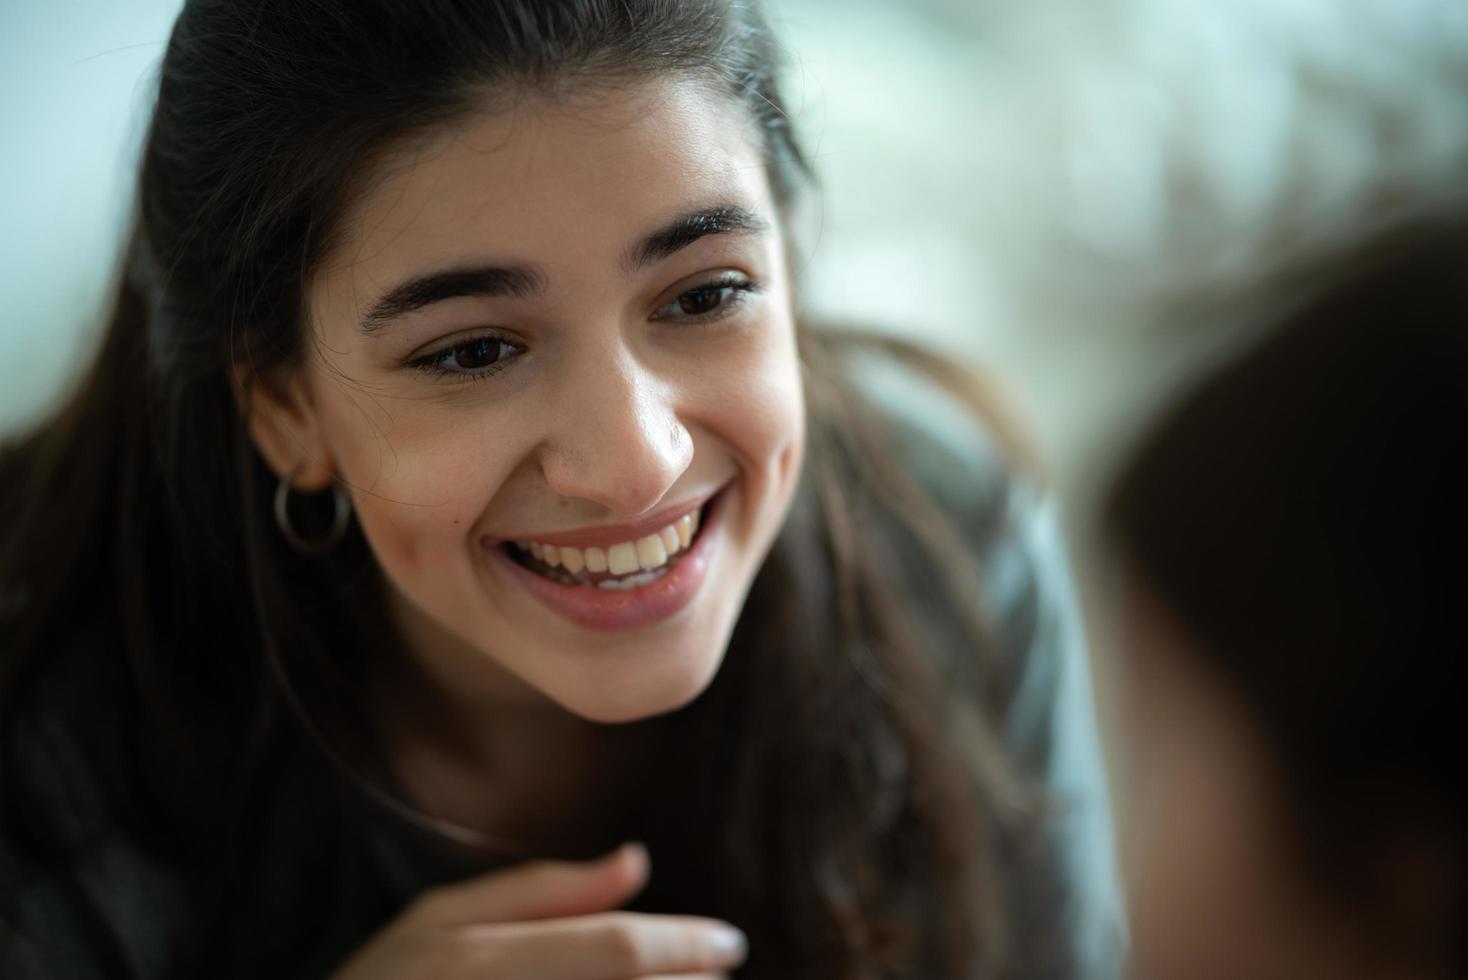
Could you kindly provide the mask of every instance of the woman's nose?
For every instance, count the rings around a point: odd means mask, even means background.
[[[555,414],[553,435],[543,447],[541,465],[545,480],[559,495],[598,502],[620,517],[634,517],[655,508],[692,462],[693,440],[678,415],[671,386],[628,358],[620,364],[602,365],[585,376],[567,380]]]

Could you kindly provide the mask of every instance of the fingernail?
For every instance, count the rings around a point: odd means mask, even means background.
[[[639,842],[630,842],[625,844],[616,852],[616,856],[622,858],[629,858],[639,865],[648,863],[649,855],[646,846]]]
[[[714,952],[722,958],[726,958],[732,964],[742,962],[747,954],[748,948],[748,941],[746,935],[741,931],[732,927],[715,927],[710,934],[710,945]]]

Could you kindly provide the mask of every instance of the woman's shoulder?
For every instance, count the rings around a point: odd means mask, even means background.
[[[977,507],[997,507],[1001,495],[1021,486],[1034,490],[1040,487],[1039,470],[1021,426],[998,379],[980,367],[894,337],[858,332],[843,334],[827,330],[825,343],[840,359],[842,373],[897,437],[903,461],[929,492],[960,515],[974,512]]]
[[[964,376],[964,368],[929,354],[908,357],[908,347],[862,344],[846,370],[887,431],[888,466],[901,467],[936,505],[977,567],[972,600],[988,629],[990,668],[997,700],[987,705],[1016,775],[1041,789],[1049,804],[1045,832],[1062,880],[1063,896],[1038,896],[1037,901],[1063,917],[1077,963],[1067,975],[1105,978],[1119,975],[1124,928],[1117,886],[1109,795],[1093,706],[1088,652],[1056,500],[995,396],[987,399],[982,376]]]
[[[1026,640],[1045,596],[1064,584],[1053,577],[1067,567],[1056,530],[1057,510],[1028,444],[992,379],[972,368],[898,340],[864,338],[850,347],[843,372],[876,417],[883,436],[876,451],[884,457],[877,465],[897,471],[933,505],[979,568],[976,599],[998,639],[1013,644]]]

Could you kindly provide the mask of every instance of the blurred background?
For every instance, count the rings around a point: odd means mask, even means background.
[[[824,183],[811,219],[803,290],[812,310],[913,336],[997,371],[1026,415],[1058,493],[1092,617],[1102,718],[1110,718],[1105,568],[1094,561],[1088,507],[1120,447],[1181,380],[1239,340],[1274,299],[1281,270],[1308,268],[1400,211],[1428,208],[1468,178],[1468,4],[1460,0],[901,0],[770,0],[791,56],[787,96]],[[52,0],[7,4],[0,18],[0,209],[6,232],[0,242],[0,430],[13,429],[45,409],[87,357],[128,214],[132,175],[154,77],[178,0]]]

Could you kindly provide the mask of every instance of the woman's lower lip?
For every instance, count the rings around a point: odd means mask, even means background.
[[[722,527],[720,518],[725,491],[721,491],[707,505],[697,537],[688,551],[680,555],[657,580],[639,588],[627,590],[613,590],[581,585],[565,585],[534,572],[518,563],[500,545],[485,548],[491,563],[503,569],[535,598],[552,611],[585,628],[601,631],[627,630],[650,625],[674,616],[693,600],[706,578]]]

